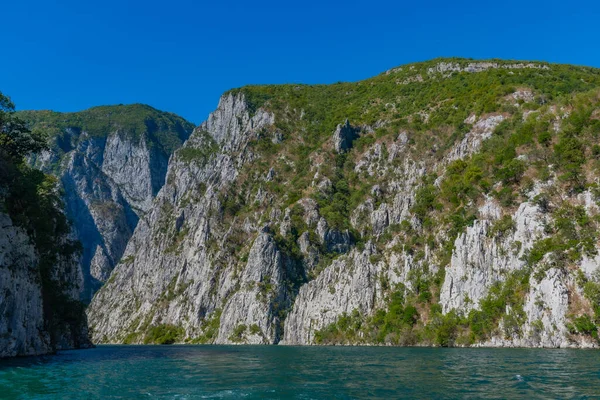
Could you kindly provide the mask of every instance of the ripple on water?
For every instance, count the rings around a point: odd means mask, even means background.
[[[13,399],[147,398],[170,399],[232,398],[261,399],[289,398],[293,399],[414,398],[463,398],[484,399],[524,397],[531,398],[597,398],[600,385],[600,360],[595,351],[575,350],[477,349],[366,348],[333,347],[226,346],[101,346],[95,349],[63,352],[55,356],[0,361],[0,398]]]

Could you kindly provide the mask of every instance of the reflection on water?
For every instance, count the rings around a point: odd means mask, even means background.
[[[95,349],[65,352],[52,356],[0,361],[0,398],[15,399],[44,398],[56,399],[121,398],[196,399],[205,398],[292,398],[301,399],[400,398],[450,398],[497,399],[523,397],[532,398],[600,398],[600,360],[598,352],[589,350],[464,349],[330,347],[231,346],[101,346]]]

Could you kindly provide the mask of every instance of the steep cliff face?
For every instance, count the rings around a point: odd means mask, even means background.
[[[43,305],[38,271],[35,267],[37,260],[34,249],[24,231],[13,226],[9,217],[5,214],[0,214],[0,254],[2,270],[0,268],[0,286],[2,290],[2,303],[0,329],[3,333],[0,346],[0,357],[33,354],[41,354],[50,351],[50,338],[44,327]]]
[[[399,67],[366,81],[331,85],[253,86],[225,93],[213,114],[170,159],[166,183],[136,227],[122,259],[87,310],[93,337],[96,342],[195,342],[206,343],[363,344],[561,347],[597,347],[600,316],[600,290],[597,182],[600,150],[593,146],[600,133],[599,70],[539,63],[477,62],[458,60],[439,60]]]
[[[91,346],[83,304],[78,299],[84,282],[78,259],[80,246],[69,235],[69,226],[60,208],[59,199],[55,192],[55,185],[52,179],[16,161],[1,149],[0,156],[0,358],[5,357],[45,354],[58,350],[87,347]]]
[[[248,140],[272,123],[272,115],[260,110],[251,117],[243,96],[223,96],[216,112],[194,132],[185,145],[174,154],[167,175],[167,182],[155,200],[155,206],[140,222],[122,260],[103,289],[97,294],[89,309],[90,322],[95,341],[142,342],[150,326],[182,326],[185,330],[208,341],[227,342],[236,340],[232,333],[241,326],[251,326],[256,343],[274,343],[281,333],[276,313],[283,304],[275,305],[276,300],[285,303],[286,290],[280,283],[294,269],[281,253],[272,233],[266,230],[248,244],[243,241],[255,235],[257,226],[245,227],[248,232],[233,230],[227,210],[223,209],[226,203],[235,206],[235,189],[232,185],[244,164],[255,157],[248,145]],[[246,262],[236,259],[230,246],[245,246],[249,252]],[[230,329],[219,329],[219,320]]]
[[[89,302],[95,292],[106,280],[120,259],[140,217],[146,214],[151,207],[153,199],[164,183],[169,156],[191,133],[192,125],[180,118],[142,105],[97,107],[77,113],[25,112],[18,113],[34,129],[41,128],[51,133],[52,145],[50,150],[32,159],[31,162],[39,168],[60,178],[64,191],[66,214],[73,222],[77,237],[83,245],[82,266],[84,273],[82,299]]]
[[[13,225],[11,218],[6,214],[0,212],[0,292],[1,296],[0,309],[0,358],[7,357],[44,354],[63,349],[81,348],[91,346],[83,307],[79,302],[79,292],[83,282],[81,271],[76,257],[68,256],[58,257],[50,266],[43,266],[44,260],[40,260],[40,256],[31,239],[23,228]],[[65,238],[58,238],[57,248]]]

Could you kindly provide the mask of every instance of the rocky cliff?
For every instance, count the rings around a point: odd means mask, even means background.
[[[79,294],[83,281],[77,258],[70,256],[60,256],[48,266],[43,264],[49,261],[40,258],[48,255],[41,256],[24,229],[14,225],[8,214],[0,213],[0,291],[1,295],[0,310],[0,358],[7,357],[45,354],[64,349],[91,347],[83,305],[79,301]],[[58,246],[65,245],[64,238],[59,240]]]
[[[31,163],[46,172],[54,174],[60,179],[64,192],[66,214],[72,222],[77,237],[83,246],[81,261],[84,277],[81,296],[84,301],[89,302],[95,292],[108,278],[113,268],[119,261],[140,217],[150,210],[153,199],[164,183],[168,160],[172,152],[187,139],[192,129],[191,124],[173,114],[161,112],[148,106],[136,104],[127,106],[105,106],[74,113],[60,113],[45,111],[28,111],[17,113],[34,129],[41,129],[50,133],[51,145],[49,150],[31,158]]]
[[[216,109],[169,161],[166,182],[135,229],[122,258],[87,310],[95,342],[140,343],[368,344],[470,346],[597,347],[600,306],[598,175],[600,147],[595,144],[600,136],[600,70],[541,63],[445,59],[397,67],[367,81],[329,85],[252,86],[227,92]]]
[[[43,140],[27,130],[22,122],[14,116],[12,103],[0,93],[0,303],[0,358],[6,357],[45,354],[61,349],[79,348],[91,346],[83,303],[78,300],[83,283],[83,277],[79,262],[80,245],[71,235],[71,229],[62,211],[62,206],[55,179],[32,168],[25,163],[24,156],[43,147]]]

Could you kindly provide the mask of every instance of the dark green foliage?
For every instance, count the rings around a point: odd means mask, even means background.
[[[544,95],[546,101],[568,93],[590,90],[600,83],[600,75],[597,70],[590,68],[573,68],[569,66],[553,65],[548,69],[525,69],[511,70],[499,68],[477,73],[454,73],[450,78],[440,79],[437,74],[429,74],[427,70],[440,62],[453,62],[465,67],[472,60],[462,59],[437,59],[427,62],[407,65],[388,74],[383,74],[365,81],[327,85],[277,85],[249,86],[231,91],[235,93],[243,93],[252,109],[263,107],[292,118],[277,120],[278,128],[287,133],[304,131],[308,142],[318,145],[342,122],[347,118],[355,124],[372,123],[390,112],[381,104],[396,103],[395,110],[401,110],[405,116],[427,109],[433,104],[438,105],[426,124],[421,123],[421,127],[430,127],[444,124],[460,127],[466,117],[472,112],[478,114],[496,111],[500,108],[499,99],[508,94],[516,87],[527,86]],[[396,83],[418,75],[424,78],[422,82],[415,80],[400,85]],[[372,106],[372,99],[380,99],[379,106]],[[294,112],[304,111],[304,118],[300,119]],[[512,63],[508,61],[497,60],[500,65]]]
[[[566,325],[569,330],[571,334],[578,334],[590,336],[600,343],[600,338],[598,334],[598,327],[593,319],[589,315],[585,314],[580,316],[573,319],[571,323],[567,323]]]
[[[534,265],[541,261],[546,254],[553,251],[557,250],[563,247],[562,245],[556,245],[554,240],[551,238],[546,238],[537,241],[532,248],[529,253],[527,257],[527,261],[529,265]]]
[[[274,293],[274,288],[271,282],[271,276],[267,275],[262,278],[262,280],[256,283],[258,289],[257,298],[258,298],[264,301],[268,301]]]
[[[250,334],[255,335],[262,333],[260,327],[256,324],[252,324],[249,329]]]
[[[202,322],[201,327],[203,333],[202,335],[191,340],[191,343],[199,343],[203,344],[208,343],[213,343],[217,336],[219,330],[222,311],[221,309],[216,309],[207,319],[207,315]]]
[[[583,290],[584,297],[589,301],[593,311],[593,316],[586,314],[581,315],[577,317],[571,316],[571,322],[566,324],[567,327],[572,334],[577,334],[588,335],[592,337],[600,343],[600,338],[598,334],[598,325],[600,322],[600,283],[597,282],[600,276],[597,272],[593,274],[592,279],[589,280],[581,270],[579,270],[577,280],[578,284]]]
[[[595,245],[598,235],[598,229],[597,222],[590,218],[587,214],[584,207],[580,206],[574,206],[567,203],[553,211],[554,222],[553,225],[548,227],[550,236],[547,238],[537,241],[526,256],[526,260],[530,266],[534,266],[542,260],[546,254],[552,253],[554,262],[559,266],[565,266],[569,262],[578,261],[583,253],[592,256],[596,254]]]
[[[46,138],[42,132],[38,131],[32,132],[27,128],[25,122],[15,114],[15,107],[9,98],[0,93],[0,148],[4,157],[12,157],[18,164],[24,156],[41,151],[47,147]]]
[[[545,131],[538,134],[537,139],[540,144],[547,147],[548,146],[550,145],[552,139],[552,135],[550,132],[546,131]]]
[[[473,158],[468,162],[461,159],[453,162],[446,168],[446,176],[441,186],[441,196],[455,206],[459,206],[465,203],[479,195],[481,188],[481,184],[483,181],[483,172],[477,160]]]
[[[390,294],[388,301],[388,310],[381,310],[376,313],[371,323],[372,328],[377,332],[378,341],[383,342],[388,334],[399,332],[403,326],[413,326],[417,321],[419,317],[417,310],[413,305],[405,305],[404,294],[404,289],[400,288]]]
[[[133,104],[131,105],[99,106],[81,112],[63,113],[48,111],[23,111],[16,113],[31,129],[46,131],[51,139],[54,150],[57,154],[71,150],[76,145],[81,133],[85,132],[94,137],[105,137],[109,134],[117,131],[135,140],[145,139],[148,146],[157,146],[166,154],[170,154],[186,140],[195,126],[172,113],[163,112],[142,104]]]
[[[580,95],[575,102],[578,107],[567,120],[557,143],[552,150],[547,148],[552,138],[548,117],[530,117],[524,122],[520,114],[505,120],[497,126],[492,137],[483,143],[480,152],[466,159],[454,161],[447,167],[437,200],[443,204],[442,213],[436,220],[445,219],[450,231],[450,241],[476,218],[475,204],[483,198],[483,194],[488,193],[494,196],[503,207],[512,207],[519,203],[519,196],[528,191],[532,180],[523,178],[529,167],[528,160],[536,161],[539,179],[546,180],[552,175],[547,166],[554,160],[561,173],[561,179],[573,190],[581,190],[586,184],[583,173],[583,166],[586,161],[585,154],[589,151],[579,137],[586,132],[595,132],[597,126],[589,117],[590,106],[586,103],[593,100],[594,93]],[[566,225],[552,227],[559,235],[539,243],[531,250],[530,261],[535,264],[547,253],[557,250],[569,252],[564,259],[577,260],[582,251],[591,252],[593,247],[592,243],[595,237],[593,230],[595,223],[571,215],[567,218],[578,222],[578,229],[567,229],[568,220]],[[417,193],[416,205],[413,209],[417,217],[422,218],[430,208],[424,200],[432,201],[434,195],[425,193]],[[541,195],[538,202],[543,212],[550,212],[550,202],[546,195]],[[498,222],[506,225],[495,227],[501,230],[508,229],[510,220]],[[445,248],[446,256],[441,259],[447,259],[451,253],[451,242]],[[542,146],[537,145],[534,139],[550,135],[547,139],[541,140]],[[529,157],[522,158],[518,156],[525,152]]]
[[[154,326],[149,329],[144,338],[144,344],[161,344],[159,345],[171,344],[182,341],[185,332],[182,327],[169,324],[159,324],[161,325]]]
[[[351,228],[349,219],[350,213],[358,204],[365,194],[365,188],[352,188],[349,183],[349,176],[351,173],[352,164],[347,157],[347,153],[336,155],[331,178],[332,186],[332,190],[328,193],[316,193],[313,197],[318,203],[321,215],[325,218],[330,226],[335,229],[342,230]]]
[[[298,244],[298,240],[301,234],[309,229],[303,219],[303,207],[297,203],[290,208],[290,233],[284,237],[279,233],[275,235],[275,240],[280,250],[281,250],[293,260],[300,261],[303,257]]]
[[[22,158],[45,147],[44,135],[31,133],[13,113],[14,105],[0,93],[0,197],[1,211],[9,215],[13,223],[26,231],[39,257],[38,268],[41,284],[45,323],[53,344],[60,339],[62,332],[68,329],[75,334],[82,331],[86,323],[84,307],[81,303],[67,295],[72,283],[59,280],[56,275],[59,264],[68,268],[73,259],[82,249],[79,242],[69,240],[70,227],[62,211],[62,203],[55,178],[29,167]]]
[[[594,281],[590,281],[585,283],[584,288],[584,295],[590,302],[594,311],[594,314],[597,321],[600,321],[600,284]]]
[[[435,284],[433,279],[427,266],[423,268],[414,268],[410,270],[407,276],[408,281],[410,282],[413,289],[414,294],[418,303],[429,303],[432,297],[431,289]]]
[[[498,201],[502,207],[511,207],[515,205],[516,197],[515,193],[511,187],[504,187],[497,191],[492,192],[492,194]]]
[[[480,301],[480,309],[471,311],[468,316],[468,326],[471,328],[472,340],[482,341],[488,339],[497,328],[501,318],[505,318],[505,326],[508,320],[511,319],[517,322],[516,326],[509,326],[512,328],[518,330],[525,320],[525,314],[523,310],[524,299],[529,287],[529,273],[525,270],[515,272],[508,276],[504,282],[498,282],[491,287],[487,296]],[[506,315],[507,305],[511,310],[511,315]],[[514,332],[505,332],[508,337]]]
[[[597,339],[598,339],[597,327],[590,317],[591,316],[585,315],[581,315],[583,316],[578,317],[573,320],[573,324],[577,332],[583,334],[590,335]]]
[[[454,346],[458,333],[458,327],[461,320],[453,310],[449,313],[438,317],[432,324],[435,332],[434,341],[435,344],[442,347],[450,347]]]
[[[237,343],[243,341],[244,336],[246,332],[248,329],[247,325],[243,324],[239,324],[241,325],[236,326],[233,331],[229,338],[230,341]]]
[[[225,193],[220,194],[219,200],[222,206],[223,215],[228,218],[232,218],[235,217],[245,204],[245,199],[243,195],[240,191],[236,191],[234,187],[230,187]]]
[[[583,167],[589,157],[596,158],[596,144],[592,143],[598,140],[598,132],[599,126],[598,121],[591,118],[592,111],[596,106],[594,99],[590,95],[591,99],[584,96],[580,96],[574,100],[574,107],[570,113],[568,118],[563,123],[563,128],[558,138],[558,142],[554,146],[554,160],[561,174],[560,179],[565,182],[572,191],[579,192],[584,190],[585,186],[585,180]]]
[[[510,215],[506,215],[494,222],[488,234],[492,237],[503,237],[515,230],[515,223]]]
[[[499,168],[498,169],[495,175],[497,178],[505,184],[514,184],[519,182],[524,173],[526,168],[524,162],[516,159],[512,159],[506,163],[506,165]]]
[[[526,164],[517,158],[517,147],[532,144],[530,137],[536,126],[523,125],[513,120],[505,120],[498,125],[492,137],[483,144],[481,152],[463,160],[456,160],[448,166],[444,180],[441,185],[441,196],[453,207],[460,209],[470,202],[476,201],[481,195],[489,192],[494,183],[500,183],[504,186],[493,193],[503,206],[508,207],[514,203],[514,186],[519,184],[526,170]],[[453,224],[457,226],[462,224]]]
[[[351,315],[343,314],[338,320],[315,333],[315,342],[322,344],[349,343],[386,343],[407,345],[423,342],[443,347],[470,344],[476,341],[484,341],[497,331],[500,320],[504,321],[504,336],[521,335],[520,328],[526,319],[523,309],[524,300],[529,288],[529,275],[526,270],[515,272],[507,277],[505,282],[500,282],[493,286],[486,297],[480,302],[479,309],[471,311],[465,318],[453,310],[443,315],[439,304],[430,304],[428,324],[422,327],[419,313],[415,305],[406,302],[403,288],[393,291],[388,298],[388,308],[376,310],[371,317],[366,317],[355,310]],[[415,299],[413,293],[410,298]],[[507,315],[507,308],[511,310]]]
[[[415,204],[411,210],[418,219],[425,225],[427,215],[434,210],[440,209],[441,205],[438,201],[439,192],[437,188],[432,184],[427,184],[417,190],[415,201]]]
[[[201,135],[201,139],[200,143],[196,142],[193,144],[189,144],[177,150],[176,154],[180,160],[186,163],[195,163],[202,168],[209,161],[210,157],[217,153],[219,149],[218,145],[211,136],[204,132],[196,134],[199,136]]]
[[[535,196],[533,200],[536,205],[537,205],[541,212],[546,213],[550,212],[550,200],[548,195],[544,193]]]
[[[472,128],[464,120],[470,115],[502,110],[506,107],[506,96],[523,87],[530,89],[536,94],[538,103],[546,103],[562,96],[593,89],[600,81],[600,75],[596,69],[540,64],[541,68],[503,69],[509,62],[495,60],[500,67],[477,73],[454,73],[444,77],[429,70],[442,61],[455,63],[463,67],[474,61],[465,59],[439,59],[428,62],[409,65],[361,82],[326,85],[279,85],[249,86],[233,90],[232,94],[243,94],[251,109],[263,108],[274,113],[276,124],[274,128],[286,140],[274,146],[268,135],[261,134],[253,148],[266,160],[274,160],[272,153],[284,154],[291,162],[274,163],[274,167],[282,178],[280,182],[267,184],[274,193],[287,195],[284,207],[309,193],[319,204],[320,212],[333,228],[348,229],[350,216],[357,206],[369,196],[369,189],[378,179],[353,169],[357,156],[375,143],[381,144],[383,156],[387,155],[387,139],[403,130],[408,131],[410,149],[424,155],[434,147],[439,150],[435,157],[440,157]],[[527,163],[518,157],[522,148],[530,148],[550,130],[549,121],[531,117],[524,123],[518,109],[513,107],[509,110],[516,115],[502,123],[483,149],[483,153],[451,164],[438,192],[429,181],[418,194],[413,210],[425,228],[441,209],[450,216],[454,235],[475,218],[475,212],[471,204],[490,192],[494,183],[502,183],[493,192],[504,206],[513,206],[518,199],[517,188],[526,171]],[[353,126],[372,125],[382,120],[386,123],[372,132],[362,131],[351,151],[335,157],[325,154],[318,172],[331,180],[331,190],[312,190],[311,185],[315,171],[311,167],[311,158],[326,149],[335,127],[348,118]],[[521,102],[523,109],[536,110],[541,105]],[[429,115],[426,123],[420,113]],[[433,198],[439,192],[439,198]]]
[[[575,137],[565,135],[561,135],[558,143],[554,147],[555,156],[559,166],[563,173],[560,178],[572,184],[576,190],[582,188],[582,175],[581,167],[585,161],[585,157],[584,148],[581,142]]]
[[[268,215],[273,211],[290,211],[290,233],[274,235],[277,246],[291,264],[303,266],[297,239],[305,232],[309,233],[311,245],[318,249],[318,266],[309,273],[316,277],[333,259],[314,237],[314,227],[306,226],[298,200],[311,196],[331,228],[339,230],[351,229],[351,217],[358,232],[352,232],[359,250],[369,241],[377,247],[370,257],[371,263],[386,263],[385,245],[395,240],[393,251],[409,253],[416,265],[431,253],[437,269],[435,274],[422,265],[409,273],[410,290],[394,288],[386,277],[377,276],[386,306],[367,315],[358,310],[342,315],[333,323],[314,333],[317,343],[376,343],[407,344],[424,343],[445,346],[466,345],[485,340],[493,335],[518,336],[523,322],[523,300],[528,288],[530,271],[539,274],[534,265],[550,251],[572,261],[584,251],[591,251],[595,222],[585,220],[575,211],[561,217],[554,194],[542,195],[535,201],[544,212],[552,212],[557,222],[548,228],[560,239],[538,242],[527,256],[531,268],[506,276],[505,282],[496,284],[468,316],[452,311],[443,314],[437,302],[456,237],[481,216],[478,210],[488,196],[493,196],[508,214],[491,225],[489,236],[499,239],[507,237],[514,229],[513,208],[527,199],[535,181],[550,181],[557,175],[562,176],[560,184],[579,190],[585,186],[586,159],[599,156],[591,145],[600,141],[600,129],[590,118],[589,101],[595,101],[590,93],[576,94],[597,88],[600,83],[599,70],[538,63],[542,68],[507,69],[504,62],[498,60],[499,68],[476,73],[439,73],[428,70],[441,61],[452,62],[464,67],[472,60],[453,59],[414,64],[362,82],[327,85],[284,85],[250,86],[233,90],[232,94],[243,94],[252,114],[262,107],[275,115],[275,125],[256,133],[249,147],[256,157],[234,185],[235,190],[220,195],[226,222]],[[393,201],[397,183],[406,178],[400,167],[406,159],[422,162],[429,174],[420,182],[411,211],[417,220],[389,221],[392,225],[375,235],[357,206],[368,199],[365,209]],[[449,164],[439,163],[472,128],[466,117],[483,117],[492,112],[501,114],[506,118],[482,144],[480,152]],[[354,127],[360,127],[360,136],[345,154],[335,155],[331,148],[331,136],[336,126],[348,119]],[[511,94],[520,89],[532,90],[536,100],[515,105]],[[269,299],[272,291],[269,277],[258,283],[258,298]],[[563,111],[582,108],[568,116],[560,133],[555,133],[553,124]],[[232,336],[234,341],[243,341],[248,331],[255,335],[254,327],[238,326]],[[266,200],[252,201],[258,189],[270,192]],[[247,248],[236,252],[240,260],[247,260]],[[402,136],[403,153],[392,153]],[[266,182],[263,178],[272,168],[274,172]],[[524,119],[524,110],[537,110]],[[369,158],[368,169],[361,161]],[[564,219],[575,221],[572,227]]]
[[[404,288],[400,287],[389,294],[387,310],[380,309],[375,312],[372,317],[366,318],[356,309],[349,315],[345,313],[340,316],[337,321],[315,332],[315,342],[319,344],[354,343],[365,341],[379,343],[407,344],[410,336],[412,341],[412,335],[407,335],[419,319],[419,314],[415,306],[411,304],[405,305]]]
[[[315,343],[320,344],[352,343],[355,341],[363,323],[363,319],[358,310],[354,310],[351,315],[344,313],[339,317],[335,323],[330,324],[324,328],[315,332],[314,337]]]

